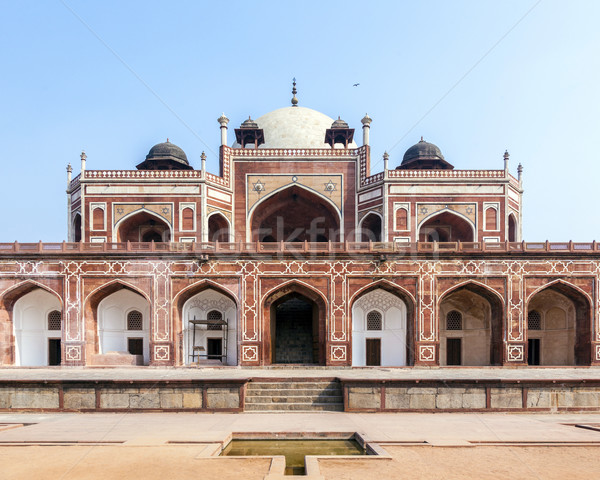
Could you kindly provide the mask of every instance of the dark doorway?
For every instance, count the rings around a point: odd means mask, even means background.
[[[540,365],[540,339],[528,339],[528,365]]]
[[[143,355],[143,339],[141,338],[128,338],[128,353],[129,353],[133,355]]]
[[[382,224],[381,219],[378,215],[371,213],[362,221],[360,236],[361,236],[360,241],[363,242],[373,241],[374,242],[381,242]]]
[[[461,365],[461,351],[462,343],[460,338],[448,338],[446,346],[446,365]]]
[[[61,364],[61,339],[49,339],[48,349],[49,355],[49,366],[56,366]]]
[[[308,299],[298,294],[291,296],[284,297],[283,301],[274,307],[275,320],[272,324],[274,342],[273,363],[298,364],[307,364],[318,363],[318,349],[315,343],[314,326],[317,317],[314,311],[317,307]]]
[[[366,366],[381,366],[381,339],[366,339]]]
[[[222,360],[222,338],[207,338],[207,359],[215,359]]]

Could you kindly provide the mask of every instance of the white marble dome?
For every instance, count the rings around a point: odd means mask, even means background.
[[[294,107],[290,106],[272,111],[256,119],[256,123],[264,132],[265,143],[259,146],[260,149],[267,148],[279,149],[284,148],[331,148],[325,142],[325,131],[330,128],[334,120],[328,116],[315,110],[304,107]],[[349,144],[349,148],[358,148],[354,141]],[[241,148],[236,141],[231,147],[235,148]]]

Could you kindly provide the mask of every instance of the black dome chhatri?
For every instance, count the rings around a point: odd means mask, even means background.
[[[151,148],[145,160],[136,167],[140,170],[188,170],[193,169],[189,164],[185,153],[179,146],[170,143],[168,138],[166,142],[157,144]]]
[[[402,163],[397,169],[453,169],[454,167],[445,160],[439,148],[434,144],[424,141],[422,136],[421,140],[416,144],[412,146],[405,152]]]

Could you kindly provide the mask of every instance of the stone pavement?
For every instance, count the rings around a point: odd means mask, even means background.
[[[44,368],[6,367],[0,368],[0,380],[28,380],[32,381],[55,380],[109,380],[228,379],[268,378],[338,378],[342,379],[441,380],[576,380],[584,379],[600,380],[600,367],[442,367],[370,367],[362,368],[352,367],[342,368],[320,367],[293,367],[287,366],[274,368],[226,367],[200,368],[194,367],[121,367],[117,368],[103,367],[48,367]]]
[[[600,425],[600,414],[521,414],[499,413],[378,413],[366,414],[334,412],[314,413],[199,413],[128,413],[102,413],[0,414],[0,445],[12,444],[77,443],[122,443],[126,445],[157,445],[183,442],[204,443],[221,442],[232,433],[265,433],[326,432],[359,433],[370,441],[385,443],[428,443],[435,446],[462,446],[481,443],[530,443],[570,444],[579,443],[600,445],[600,430],[580,428],[573,425]]]

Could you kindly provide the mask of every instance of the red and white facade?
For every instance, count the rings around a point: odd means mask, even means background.
[[[85,154],[80,175],[68,181],[69,242],[61,244],[0,244],[0,365],[109,364],[116,359],[154,365],[184,365],[205,361],[245,365],[293,364],[406,366],[415,365],[581,365],[600,364],[600,248],[594,243],[525,243],[521,237],[522,177],[510,174],[508,154],[497,160],[502,168],[489,170],[454,170],[434,145],[422,141],[410,148],[401,163],[384,157],[382,172],[371,173],[368,115],[362,121],[362,145],[358,147],[347,124],[306,108],[291,106],[245,122],[236,131],[236,142],[228,146],[228,118],[221,117],[220,175],[191,168],[182,150],[168,142],[155,146],[137,170],[87,170]]]

